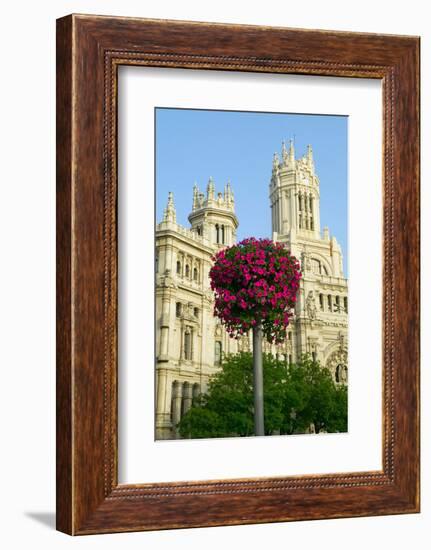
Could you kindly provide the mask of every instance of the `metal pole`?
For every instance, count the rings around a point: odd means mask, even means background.
[[[262,328],[260,323],[253,328],[253,369],[254,391],[254,413],[255,435],[258,436],[265,436],[264,427],[264,407],[263,384],[262,344]]]

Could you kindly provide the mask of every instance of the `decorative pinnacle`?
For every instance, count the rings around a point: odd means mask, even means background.
[[[192,209],[193,211],[197,209],[198,207],[198,201],[199,191],[198,186],[196,180],[193,187],[193,198]]]
[[[233,207],[234,201],[234,197],[233,192],[230,181],[229,179],[225,187],[225,201],[227,206],[229,207]]]
[[[167,205],[164,211],[164,216],[163,221],[167,221],[176,222],[176,212],[174,204],[173,193],[169,191],[168,196],[168,200]]]
[[[283,164],[285,164],[286,165],[288,161],[288,155],[284,139],[282,142],[282,158]]]
[[[289,152],[289,163],[292,167],[293,166],[295,162],[295,158],[294,143],[293,139],[291,137],[290,141]]]
[[[312,147],[310,144],[307,147],[307,160],[309,168],[313,170],[314,168],[314,163]]]
[[[207,196],[208,200],[214,200],[215,187],[212,176],[210,176],[207,186]]]

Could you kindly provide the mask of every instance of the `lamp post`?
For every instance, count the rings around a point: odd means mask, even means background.
[[[253,329],[253,376],[254,398],[254,418],[255,436],[261,436],[265,435],[264,430],[264,418],[263,373],[262,348],[262,327],[260,322]]]
[[[210,271],[211,288],[215,293],[214,314],[220,318],[231,336],[237,338],[253,330],[253,371],[255,436],[265,436],[264,421],[262,337],[266,337],[269,342],[281,343],[286,335],[286,329],[295,304],[301,276],[299,262],[282,243],[276,243],[268,239],[256,239],[251,237],[234,245],[221,250],[214,255],[214,263]]]

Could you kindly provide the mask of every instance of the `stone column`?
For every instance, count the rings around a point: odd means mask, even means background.
[[[282,191],[280,193],[280,232],[281,234],[285,234],[284,221],[285,210],[284,205],[284,195]]]
[[[174,430],[181,419],[182,395],[182,386],[178,380],[173,383],[173,388],[172,411],[172,421]]]
[[[230,246],[232,244],[231,235],[231,230],[230,226],[226,225],[225,228],[225,234],[226,244]]]
[[[316,235],[317,234],[320,238],[320,210],[319,199],[320,201],[317,191],[313,201],[314,218]]]
[[[177,270],[173,270],[172,267],[172,253],[173,253],[171,245],[167,245],[165,249],[165,270],[169,269],[172,272],[170,273],[174,273]]]
[[[200,394],[200,389],[199,384],[195,383],[193,386],[192,394],[194,399],[196,399]]]
[[[193,389],[192,385],[188,382],[185,382],[183,386],[183,404],[184,402],[183,409],[183,413],[185,414],[190,408],[192,404],[193,393]]]
[[[165,371],[157,370],[157,395],[156,412],[158,417],[166,412],[165,400],[166,396],[166,389],[167,375]]]
[[[168,376],[168,372],[165,368],[157,370],[157,383],[156,422],[156,439],[161,440],[172,439],[171,407],[172,397],[172,384]]]
[[[300,229],[301,229],[300,222],[302,218],[301,213],[302,213],[301,206],[302,206],[301,202],[301,196],[300,192],[298,192],[297,197],[297,214],[298,212],[297,221],[297,228]]]
[[[296,195],[293,189],[289,190],[290,195],[291,215],[291,228],[297,229],[297,220]]]
[[[160,351],[159,360],[167,360],[168,356],[169,329],[170,297],[169,295],[167,296],[163,296],[162,301],[161,331],[160,332]]]
[[[271,204],[271,217],[272,229],[272,233],[276,232],[275,231],[274,214],[274,206],[275,205]]]
[[[169,330],[169,328],[165,326],[161,326],[160,347],[160,353],[159,360],[167,360],[168,352]]]

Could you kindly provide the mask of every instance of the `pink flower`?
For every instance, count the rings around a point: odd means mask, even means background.
[[[273,341],[282,341],[285,337],[285,330],[292,315],[301,276],[299,264],[282,243],[274,243],[268,239],[247,238],[236,245],[224,249],[214,255],[214,264],[210,271],[210,285],[215,294],[214,314],[218,316],[232,337],[245,333],[259,321],[262,325],[265,336]]]

